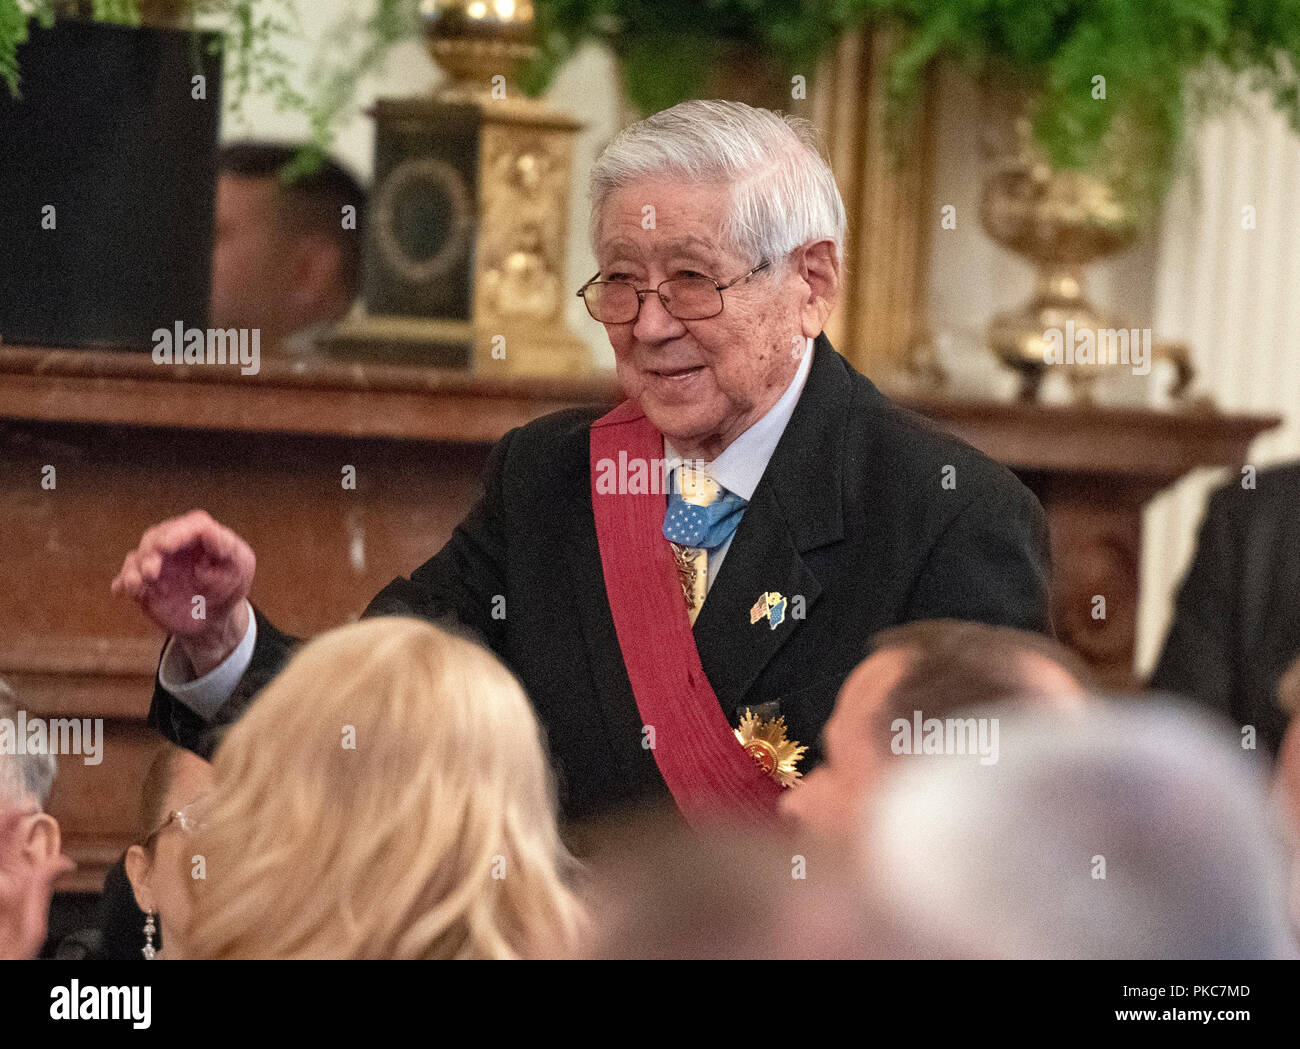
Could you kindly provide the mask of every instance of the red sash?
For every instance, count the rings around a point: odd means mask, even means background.
[[[729,818],[763,821],[773,817],[782,788],[761,770],[738,742],[704,673],[697,650],[670,545],[661,534],[667,499],[662,484],[663,439],[635,402],[628,400],[592,424],[590,446],[592,504],[606,589],[622,656],[643,724],[654,728],[652,753],[679,809],[692,825]],[[642,460],[657,492],[645,494],[601,494],[596,488],[602,459],[618,466],[621,451],[626,461]]]

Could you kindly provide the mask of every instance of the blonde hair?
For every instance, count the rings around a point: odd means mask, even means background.
[[[584,915],[567,883],[577,867],[557,836],[555,791],[539,725],[521,685],[488,650],[422,621],[382,617],[330,631],[304,646],[221,741],[214,759],[217,789],[193,848],[206,862],[187,944],[190,956],[214,958],[505,958],[567,953],[583,933]]]

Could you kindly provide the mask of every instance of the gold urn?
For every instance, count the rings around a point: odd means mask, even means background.
[[[1134,176],[1133,166],[1142,164],[1141,134],[1117,118],[1104,140],[1096,164],[1089,170],[1058,170],[1051,165],[1033,135],[1030,96],[999,86],[987,84],[984,147],[986,171],[981,200],[981,222],[991,238],[1037,265],[1033,294],[1020,308],[994,316],[987,329],[990,348],[1002,363],[1021,374],[1021,399],[1034,400],[1049,364],[1068,336],[1087,333],[1095,346],[1109,342],[1110,333],[1129,330],[1126,323],[1092,303],[1084,292],[1084,267],[1131,245],[1154,213],[1154,201],[1142,193],[1147,187]],[[1129,366],[1129,362],[1093,360],[1062,363],[1076,401],[1091,402],[1094,382],[1104,371]],[[1191,378],[1184,346],[1157,343],[1151,356],[1173,359],[1179,368],[1178,394]]]
[[[421,0],[420,13],[426,47],[433,60],[449,77],[449,83],[439,91],[443,97],[458,93],[478,94],[484,75],[500,74],[512,85],[517,84],[521,70],[534,53],[534,12],[531,0]]]

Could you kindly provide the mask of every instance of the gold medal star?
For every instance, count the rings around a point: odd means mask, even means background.
[[[787,738],[784,717],[780,716],[773,720],[763,720],[746,707],[744,716],[735,732],[736,737],[763,772],[771,776],[783,787],[788,787],[802,776],[796,766],[806,752],[807,747]]]

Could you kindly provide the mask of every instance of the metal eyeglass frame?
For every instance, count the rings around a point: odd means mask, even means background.
[[[191,804],[183,809],[170,811],[160,825],[156,828],[145,838],[143,845],[147,847],[164,831],[173,823],[178,823],[185,833],[192,834],[197,830],[199,825],[197,819],[189,814],[188,809],[195,807]]]
[[[654,288],[638,289],[628,281],[598,281],[599,271],[576,292],[577,296],[583,299],[589,314],[599,323],[634,323],[638,318],[646,296],[651,293],[658,295],[662,306],[669,315],[682,320],[697,320],[710,319],[722,314],[726,302],[720,293],[738,284],[771,265],[770,260],[765,260],[746,273],[727,283],[718,283],[714,278],[703,275],[699,278],[685,278],[679,277],[667,279]],[[719,308],[716,313],[700,317],[681,318],[676,315],[668,306],[660,290],[665,284],[686,280],[702,279],[710,280],[719,294]],[[595,316],[585,296],[590,287],[603,284],[619,284],[631,288],[637,296],[638,304],[636,313],[628,321],[603,321]]]

